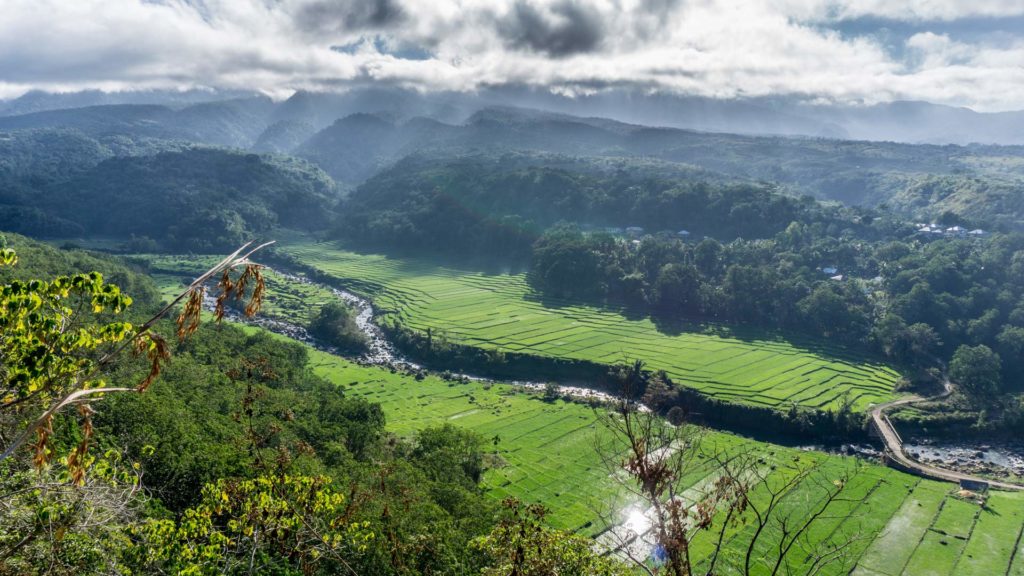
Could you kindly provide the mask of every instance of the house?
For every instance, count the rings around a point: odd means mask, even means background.
[[[986,234],[984,230],[980,229],[975,229],[968,232],[968,236],[969,235],[973,237],[982,237]]]
[[[844,275],[840,274],[829,277],[831,278],[830,279],[830,280],[839,281],[843,281],[844,279]]]
[[[644,233],[643,227],[631,226],[625,228],[625,232],[630,235],[634,236],[638,236]]]
[[[948,234],[956,236],[963,236],[967,233],[966,229],[958,225],[950,227],[944,231]]]
[[[616,227],[607,227],[603,230],[610,234],[617,235],[622,234],[623,231],[622,228]]]
[[[837,274],[838,270],[836,267],[824,267],[820,269],[822,273],[826,274],[831,276]]]
[[[682,238],[686,238],[690,236],[690,232],[687,230],[679,230],[677,233],[678,236]]]

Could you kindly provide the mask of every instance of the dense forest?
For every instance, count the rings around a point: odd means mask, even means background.
[[[141,251],[151,250],[205,251],[226,249],[276,226],[325,228],[339,197],[335,185],[322,171],[303,161],[289,157],[261,155],[161,141],[88,138],[73,130],[18,132],[6,141],[13,154],[0,156],[0,222],[5,230],[47,237],[69,238],[86,233],[127,240],[135,238],[135,247]]]

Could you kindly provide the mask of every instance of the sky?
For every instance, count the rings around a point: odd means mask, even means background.
[[[0,0],[0,98],[11,98],[33,89],[52,91],[210,88],[254,90],[282,99],[299,90],[338,91],[367,86],[395,86],[413,90],[469,92],[503,86],[531,87],[565,95],[591,94],[616,89],[722,98],[786,97],[814,103],[871,104],[900,100],[919,100],[989,111],[1024,110],[1024,0]]]

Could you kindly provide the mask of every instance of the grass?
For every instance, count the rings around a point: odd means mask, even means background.
[[[542,502],[553,510],[552,521],[559,527],[591,533],[596,530],[593,504],[611,499],[613,487],[594,449],[594,442],[602,430],[592,409],[586,406],[562,401],[544,402],[520,388],[507,385],[455,384],[431,375],[420,381],[376,367],[364,367],[332,355],[310,349],[315,372],[345,390],[345,394],[358,395],[383,406],[390,431],[407,436],[424,427],[448,422],[475,431],[483,438],[493,465],[483,478],[484,489],[497,498],[513,496],[526,500]]]
[[[1015,493],[993,493],[989,500],[987,507],[979,511],[977,523],[957,566],[957,574],[964,576],[982,576],[1005,573],[1014,554],[1015,545],[1014,534],[1018,539],[1024,522],[1024,495]]]
[[[750,328],[692,324],[674,332],[662,331],[650,319],[626,317],[619,311],[566,301],[543,299],[530,289],[523,274],[489,274],[440,266],[428,262],[352,253],[332,245],[294,242],[282,249],[343,282],[353,290],[373,299],[382,318],[424,332],[428,329],[455,342],[485,348],[614,364],[629,358],[643,358],[650,368],[664,370],[677,382],[724,400],[779,408],[795,404],[821,409],[836,408],[846,397],[859,409],[894,398],[893,389],[900,375],[891,369],[830,343],[786,339]]]

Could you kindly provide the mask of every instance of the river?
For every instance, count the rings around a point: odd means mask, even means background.
[[[410,372],[419,372],[429,368],[409,360],[399,351],[383,331],[374,321],[374,309],[370,301],[353,293],[316,282],[304,276],[268,267],[266,269],[288,282],[310,285],[328,291],[355,311],[355,323],[367,339],[367,350],[355,360],[363,364],[378,365]],[[249,318],[234,308],[226,307],[225,316],[228,320],[258,326],[304,343],[319,350],[340,356],[344,355],[339,350],[314,338],[305,327],[272,316],[260,315]],[[606,393],[581,387],[558,385],[561,396],[587,400],[594,399],[604,402],[614,402],[616,398]],[[547,383],[531,381],[503,381],[503,382],[537,391],[544,391]],[[485,382],[493,382],[492,379],[469,374],[446,372],[457,379]],[[208,287],[204,300],[204,308],[214,310],[216,303],[215,296]]]

